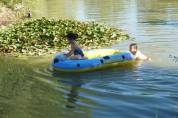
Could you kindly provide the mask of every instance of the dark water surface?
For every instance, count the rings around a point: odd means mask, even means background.
[[[84,21],[92,21],[103,22],[114,27],[121,28],[136,38],[134,41],[124,41],[112,47],[123,50],[127,50],[129,43],[134,42],[138,43],[141,51],[153,58],[151,62],[139,62],[135,66],[129,67],[118,68],[107,70],[88,73],[72,74],[62,74],[51,71],[50,64],[52,57],[44,57],[22,58],[18,59],[10,57],[0,57],[0,118],[101,118],[178,118],[178,51],[178,0],[72,0],[38,0],[32,4],[34,17],[40,17],[45,16],[51,18],[67,18],[76,19]]]

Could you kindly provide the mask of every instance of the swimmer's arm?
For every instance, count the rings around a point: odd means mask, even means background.
[[[151,58],[147,56],[144,56],[146,57],[141,60],[149,60],[150,62]]]
[[[151,61],[152,59],[149,57],[147,57],[147,60]]]
[[[141,60],[151,60],[151,58],[143,54],[139,51],[138,57],[137,58]]]

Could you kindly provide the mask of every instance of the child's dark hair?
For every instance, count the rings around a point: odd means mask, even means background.
[[[78,34],[70,32],[69,32],[66,37],[67,37],[68,40],[76,40],[78,38]]]
[[[134,46],[136,49],[138,48],[137,43],[131,43],[133,44],[130,44],[129,48],[130,46],[130,48]]]

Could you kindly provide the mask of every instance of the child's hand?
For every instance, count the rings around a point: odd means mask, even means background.
[[[153,60],[149,57],[146,59],[149,61]]]

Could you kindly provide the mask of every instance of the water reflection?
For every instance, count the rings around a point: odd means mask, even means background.
[[[60,84],[62,83],[68,85],[70,88],[68,93],[67,94],[67,98],[66,98],[69,104],[66,104],[66,107],[69,108],[74,108],[78,105],[77,104],[79,97],[79,90],[82,86],[83,83],[84,85],[83,78],[81,78],[80,74],[72,74],[72,77],[71,74],[61,74],[57,72],[55,72],[54,71],[53,76],[58,78],[59,85]]]
[[[174,21],[170,20],[172,21],[158,20],[154,20],[152,21],[148,21],[138,22],[140,23],[154,25],[164,25],[176,27],[178,26],[178,21]]]
[[[81,100],[81,90],[85,89],[89,89],[87,88],[85,88],[88,84],[97,82],[102,81],[112,81],[120,79],[120,80],[132,77],[135,79],[140,80],[139,76],[136,70],[141,62],[137,62],[137,64],[129,65],[121,67],[117,67],[113,69],[108,69],[100,71],[83,73],[61,73],[57,71],[53,71],[53,77],[58,78],[59,85],[60,84],[64,84],[69,87],[69,89],[66,95],[66,98],[68,102],[66,105],[67,108],[76,108],[79,104],[83,104]],[[87,105],[86,102],[85,104]],[[90,104],[91,106],[91,103]]]

